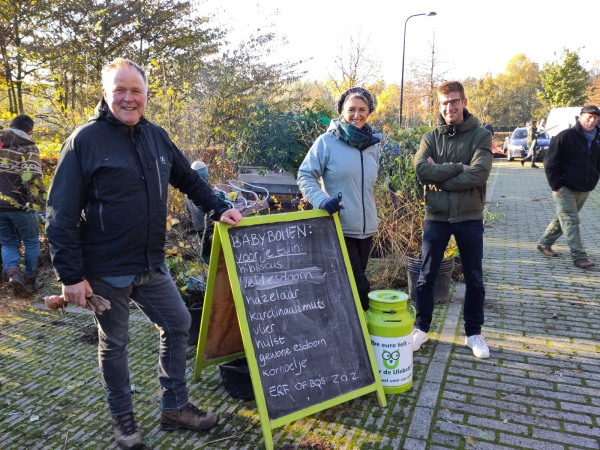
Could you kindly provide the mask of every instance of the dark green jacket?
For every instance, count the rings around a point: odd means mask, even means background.
[[[539,135],[537,131],[537,127],[532,125],[527,129],[527,146],[531,148],[533,141],[538,139]]]
[[[452,223],[473,220],[483,220],[486,195],[486,185],[492,166],[493,161],[491,133],[480,126],[479,121],[465,109],[464,114],[464,121],[456,125],[447,125],[441,115],[437,127],[423,135],[419,151],[415,157],[415,166],[417,177],[425,186],[425,219]],[[463,170],[463,164],[471,166],[468,170]],[[427,162],[430,156],[435,163]]]

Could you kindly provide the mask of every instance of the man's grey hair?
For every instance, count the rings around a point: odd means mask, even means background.
[[[148,78],[146,74],[145,69],[138,64],[128,59],[124,58],[116,58],[116,59],[107,64],[103,67],[102,74],[102,84],[104,88],[107,74],[112,71],[121,68],[129,66],[134,68],[141,74],[144,81],[145,86],[147,87]]]

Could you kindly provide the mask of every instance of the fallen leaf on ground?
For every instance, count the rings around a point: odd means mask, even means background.
[[[472,437],[468,436],[464,436],[466,442],[474,448],[477,448],[475,440]]]
[[[492,440],[495,438],[491,434],[484,431],[480,431],[479,434],[480,437],[487,440]]]
[[[319,450],[330,450],[331,448],[330,444],[324,439],[319,437],[314,437],[306,437],[301,440],[299,448],[303,448]]]

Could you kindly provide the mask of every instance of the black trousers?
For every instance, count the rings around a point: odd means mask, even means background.
[[[370,291],[370,283],[365,274],[366,269],[372,245],[373,240],[372,236],[364,239],[344,237],[347,249],[361,304],[364,311],[368,310],[369,304],[369,300],[368,295]]]

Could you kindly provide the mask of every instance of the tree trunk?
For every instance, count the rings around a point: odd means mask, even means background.
[[[66,73],[63,74],[64,78],[63,84],[64,96],[64,101],[62,105],[63,111],[67,111],[69,102],[69,87],[68,78]]]
[[[9,104],[9,111],[12,115],[17,113],[16,102],[16,98],[14,90],[14,86],[12,80],[12,74],[8,60],[7,49],[3,39],[0,45],[0,52],[4,61],[5,71],[5,80],[8,92]]]
[[[74,111],[75,111],[76,88],[76,86],[75,73],[72,74],[71,85],[71,110]]]
[[[23,80],[19,80],[17,81],[16,82],[17,94],[18,110],[18,114],[24,114],[23,102],[22,81]]]
[[[16,114],[16,104],[14,96],[14,89],[12,85],[12,82],[8,80],[9,77],[7,77],[8,95],[9,99],[9,111],[11,114]]]

